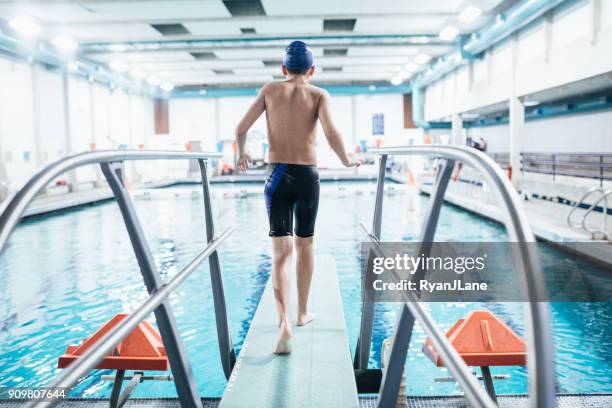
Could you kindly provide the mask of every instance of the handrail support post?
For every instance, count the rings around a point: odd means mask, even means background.
[[[101,163],[102,171],[116,199],[126,226],[139,267],[149,295],[158,290],[163,283],[155,264],[152,254],[148,245],[131,199],[123,184],[122,170],[123,162]],[[169,303],[165,301],[156,308],[154,313],[167,353],[179,398],[183,407],[201,408],[202,404],[182,340],[180,338],[176,322]]]
[[[389,364],[383,377],[381,384],[378,401],[378,407],[385,407],[394,405],[398,394],[404,368],[405,361],[414,328],[415,319],[404,302],[400,310],[389,358]],[[430,194],[429,205],[421,231],[419,253],[425,257],[429,256],[444,198],[455,164],[455,160],[447,159],[438,169],[435,184]],[[425,277],[425,269],[419,268],[411,279],[417,282]]]
[[[354,359],[354,369],[367,369],[369,361],[372,336],[375,303],[363,300],[360,329]],[[382,211],[384,195],[384,186],[386,174],[386,166],[388,155],[384,154],[380,156],[375,203],[371,234],[380,240],[382,223]]]
[[[217,331],[220,354],[225,377],[229,379],[235,363],[236,359],[235,351],[233,346],[229,322],[224,287],[223,278],[218,253],[219,252],[215,251],[209,256],[209,266],[210,272]],[[210,187],[208,178],[206,161],[199,159],[198,163],[200,170],[202,183],[207,242],[210,243],[214,238],[214,220],[211,202]]]

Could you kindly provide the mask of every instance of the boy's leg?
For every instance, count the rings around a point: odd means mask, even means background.
[[[297,236],[295,238],[295,244],[297,257],[296,261],[297,283],[298,304],[297,321],[297,326],[302,326],[313,320],[314,315],[308,312],[308,300],[312,278],[314,265],[313,246],[313,236],[304,238]]]
[[[289,311],[291,294],[289,268],[290,270],[293,249],[292,240],[292,236],[272,237],[273,251],[272,280],[277,307],[279,314],[279,337],[276,348],[275,353],[280,354],[285,354],[290,352],[291,322]]]

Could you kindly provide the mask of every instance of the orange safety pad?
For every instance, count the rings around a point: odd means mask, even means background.
[[[160,335],[148,321],[142,321],[122,342],[118,344],[113,353],[108,355],[96,368],[103,369],[144,370],[167,370],[169,365],[165,349]],[[70,345],[64,354],[58,358],[58,368],[65,368],[91,347],[97,341],[127,316],[127,314],[118,314],[103,326],[90,337],[84,340],[81,345]]]
[[[525,366],[527,361],[526,346],[524,340],[513,332],[505,323],[488,311],[480,310],[471,312],[463,318],[457,321],[446,334],[452,344],[468,366],[507,366],[514,365]],[[430,339],[426,339],[422,350],[437,366],[441,367],[445,365],[440,356],[433,346]]]

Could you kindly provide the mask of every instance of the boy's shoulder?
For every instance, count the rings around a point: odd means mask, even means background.
[[[264,93],[273,91],[277,89],[281,89],[291,85],[286,81],[273,81],[275,82],[270,82],[266,84],[261,88],[261,92],[265,92]],[[316,86],[311,84],[305,84],[299,86],[303,86],[307,89],[314,94],[319,95],[324,95],[328,93],[325,89]]]

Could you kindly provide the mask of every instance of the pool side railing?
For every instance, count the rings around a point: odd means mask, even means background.
[[[96,164],[100,166],[118,204],[146,287],[149,293],[149,298],[112,329],[51,382],[51,387],[72,387],[92,369],[143,321],[153,311],[166,350],[181,406],[202,408],[202,403],[184,345],[180,337],[172,308],[167,300],[170,294],[208,258],[209,264],[219,346],[222,365],[226,379],[230,375],[236,360],[229,326],[222,274],[217,249],[232,234],[233,228],[228,229],[219,235],[215,235],[209,183],[207,172],[207,159],[220,157],[219,153],[197,152],[130,150],[108,150],[82,153],[66,157],[47,166],[34,175],[12,198],[0,216],[0,257],[10,236],[25,210],[38,193],[60,174],[82,166]],[[123,165],[126,160],[198,160],[202,180],[207,246],[184,268],[166,283],[162,281],[130,196],[125,187]],[[60,399],[29,402],[28,406],[45,407],[57,405]]]
[[[439,167],[420,235],[420,253],[429,256],[446,190],[456,162],[461,162],[472,167],[482,173],[485,179],[492,187],[505,215],[505,224],[511,242],[524,243],[534,243],[535,239],[517,193],[501,168],[487,155],[474,149],[460,146],[425,145],[419,146],[395,147],[372,149],[368,152],[380,155],[374,213],[371,232],[366,231],[368,240],[374,243],[373,251],[379,254],[382,248],[378,245],[381,237],[384,183],[388,155],[402,156],[415,155],[435,157],[442,163]],[[547,303],[536,301],[547,298],[546,284],[537,253],[531,244],[514,246],[517,250],[513,257],[514,267],[523,279],[522,291],[526,298],[526,330],[528,357],[529,388],[532,407],[546,408],[555,406],[555,372],[554,368],[550,312]],[[423,306],[419,298],[413,294],[403,302],[395,328],[389,361],[381,382],[378,398],[378,407],[394,406],[398,395],[408,349],[416,320],[420,323],[452,375],[462,388],[469,403],[476,407],[496,407],[495,403],[480,385],[463,360]],[[361,323],[354,361],[355,370],[367,370],[371,346],[374,314],[374,302],[363,300]],[[425,270],[420,269],[413,276],[412,281],[418,281],[425,276]]]

